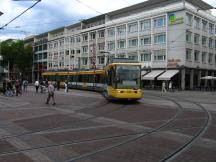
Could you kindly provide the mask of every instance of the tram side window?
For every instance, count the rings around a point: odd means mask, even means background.
[[[78,75],[78,82],[82,82],[82,77],[83,79],[82,75]]]
[[[114,68],[111,68],[108,72],[108,85],[113,86],[114,84],[115,73]]]
[[[95,77],[95,83],[101,83],[100,77],[101,78],[99,74],[96,74]]]
[[[67,76],[62,75],[60,76],[59,77],[61,82],[64,82],[65,81]]]
[[[94,83],[94,75],[89,75],[89,81],[87,82],[91,83]]]

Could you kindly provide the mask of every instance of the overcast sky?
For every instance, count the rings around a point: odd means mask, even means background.
[[[30,35],[42,33],[59,27],[71,24],[78,22],[82,19],[90,18],[91,17],[118,9],[138,3],[145,1],[146,0],[42,0],[42,1],[35,6],[35,7],[28,11],[23,15],[6,27],[4,30],[0,30],[0,39],[3,40],[10,38],[23,38]],[[29,7],[33,5],[36,1],[20,1],[4,0],[0,0],[0,11],[4,13],[0,18],[0,26],[2,26],[8,22]],[[216,0],[203,0],[206,2],[216,7]],[[214,15],[216,15],[216,11],[213,11]],[[87,5],[88,7],[84,6]]]

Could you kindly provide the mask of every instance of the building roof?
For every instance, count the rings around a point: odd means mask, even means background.
[[[68,28],[79,27],[81,24],[81,22],[77,22],[79,23],[71,24],[65,27]]]
[[[148,10],[153,8],[158,7],[165,5],[172,4],[170,3],[178,2],[182,1],[183,3],[183,0],[147,0],[149,1],[145,1],[134,5],[117,10],[107,13],[107,15],[112,16],[113,16],[127,12],[133,11],[136,10],[143,9]],[[206,10],[213,9],[214,7],[206,3],[201,0],[184,0],[190,3],[195,6],[196,6],[201,10]]]
[[[64,31],[64,27],[65,29],[64,25],[63,27],[61,27],[54,29],[48,32],[50,33],[54,33],[62,31]]]
[[[82,22],[86,24],[94,22],[100,20],[104,20],[105,18],[105,14],[101,14],[103,15],[96,16],[88,19],[83,20]]]
[[[42,38],[48,36],[48,32],[44,32],[46,33],[41,33],[41,34],[34,36],[37,38]]]

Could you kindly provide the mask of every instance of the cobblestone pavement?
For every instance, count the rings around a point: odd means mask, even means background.
[[[0,95],[0,162],[70,162],[74,161],[81,162],[150,162],[164,161],[185,162],[216,162],[216,102],[215,98],[216,92],[197,92],[183,91],[171,93],[170,92],[164,93],[157,91],[144,91],[144,98],[138,102],[110,102],[106,100],[99,94],[94,92],[75,90],[71,90],[67,94],[62,90],[55,92],[56,105],[45,105],[47,93],[35,93],[34,87],[29,87],[28,91],[21,96],[7,97]]]

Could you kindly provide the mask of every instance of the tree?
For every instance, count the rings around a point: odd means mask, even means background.
[[[31,73],[32,66],[33,62],[33,54],[32,47],[30,46],[24,47],[24,42],[21,40],[16,41],[12,40],[7,40],[1,43],[1,49],[2,49],[1,53],[3,57],[3,65],[6,67],[9,61],[10,65],[9,70],[11,71],[18,72],[24,75],[25,76]]]

